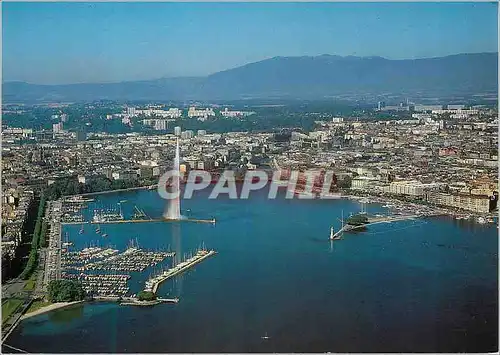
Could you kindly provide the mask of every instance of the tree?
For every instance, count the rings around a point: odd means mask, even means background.
[[[351,177],[347,176],[346,176],[342,179],[337,181],[337,187],[342,188],[350,188],[352,183],[352,181]]]
[[[43,192],[42,192],[40,200],[37,218],[33,234],[30,253],[29,256],[28,261],[23,271],[20,275],[21,279],[25,280],[29,279],[32,274],[35,270],[37,265],[38,260],[38,256],[37,251],[40,244],[40,238],[42,226],[42,220],[45,208],[45,196]]]
[[[368,223],[368,219],[366,216],[357,214],[359,215],[354,215],[348,218],[347,220],[347,224],[354,225],[360,225]]]
[[[54,280],[49,283],[48,288],[48,298],[50,302],[66,302],[79,301],[84,299],[85,293],[80,282],[71,280]]]
[[[42,221],[42,226],[40,234],[40,246],[42,247],[46,247],[47,245],[47,236],[48,224],[46,221]]]
[[[152,293],[154,292],[146,291],[140,291],[137,296],[137,298],[141,301],[151,301],[156,299],[156,294]]]

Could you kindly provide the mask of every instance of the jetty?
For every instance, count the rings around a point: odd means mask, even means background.
[[[142,306],[152,306],[163,303],[171,303],[175,304],[179,302],[179,298],[158,298],[154,300],[148,301],[141,301],[136,298],[128,297],[123,297],[120,302],[120,305]]]
[[[156,293],[158,288],[161,283],[169,279],[178,274],[183,272],[213,255],[217,253],[215,250],[199,250],[193,257],[182,262],[170,269],[165,271],[161,274],[146,281],[145,287],[144,291]]]
[[[349,222],[345,224],[342,218],[342,227],[335,233],[333,233],[333,228],[331,228],[330,240],[340,239],[341,234],[344,232],[363,229],[369,226],[382,223],[390,223],[400,221],[408,220],[412,220],[424,216],[420,215],[401,215],[397,216],[382,216],[366,217],[366,221],[362,223],[356,224],[349,224]]]

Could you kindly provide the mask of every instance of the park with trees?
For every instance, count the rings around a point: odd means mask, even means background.
[[[62,280],[53,280],[49,283],[48,288],[48,300],[51,302],[67,302],[80,301],[85,299],[85,293],[80,282],[71,280],[60,279]]]

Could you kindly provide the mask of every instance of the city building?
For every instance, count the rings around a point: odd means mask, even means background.
[[[394,194],[402,195],[415,196],[425,196],[426,192],[439,189],[442,184],[434,183],[424,184],[415,180],[410,181],[399,181],[391,182],[388,187],[387,192]]]
[[[155,130],[160,130],[162,131],[167,130],[167,120],[163,119],[156,119],[155,122],[155,127],[154,125]]]
[[[183,132],[181,132],[181,138],[184,139],[191,139],[194,135],[193,131],[191,130],[187,130]]]
[[[457,104],[453,105],[447,105],[447,109],[450,110],[463,110],[465,107],[465,105],[461,104]]]
[[[427,201],[434,204],[444,206],[457,208],[466,210],[474,212],[487,213],[490,211],[490,198],[487,196],[465,195],[455,194],[450,194],[434,192],[427,195]]]
[[[146,117],[158,117],[168,119],[168,118],[172,119],[176,119],[182,117],[182,110],[178,108],[170,108],[167,110],[149,108],[147,109],[140,110],[138,109],[135,110],[135,115],[140,115]]]
[[[206,118],[215,116],[215,113],[212,108],[200,109],[195,108],[197,107],[190,107],[188,110],[188,116],[189,118],[198,117]]]
[[[416,112],[431,112],[442,109],[442,105],[415,105],[413,109]]]
[[[136,112],[136,108],[134,107],[127,107],[126,111],[127,115],[132,116],[130,117],[135,117],[137,113]]]
[[[253,114],[256,112],[244,111],[231,111],[227,108],[224,108],[226,109],[220,111],[221,116],[226,117],[239,117],[248,116]]]
[[[63,123],[61,122],[57,123],[56,123],[52,125],[53,129],[53,133],[55,134],[63,132]]]

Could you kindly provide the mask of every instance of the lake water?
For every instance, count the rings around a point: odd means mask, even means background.
[[[177,305],[164,304],[149,308],[130,307],[111,303],[94,303],[49,313],[23,321],[8,339],[7,344],[32,352],[358,352],[496,352],[498,340],[497,230],[495,225],[480,225],[443,217],[376,225],[363,232],[345,234],[343,240],[328,242],[330,225],[340,226],[339,216],[360,211],[359,203],[347,200],[268,200],[264,191],[252,193],[249,200],[207,199],[208,191],[198,193],[194,199],[181,201],[182,213],[195,218],[217,218],[217,225],[190,223],[148,223],[100,225],[107,238],[96,234],[93,226],[86,225],[84,234],[79,234],[80,225],[65,226],[64,230],[79,249],[89,245],[113,246],[122,251],[133,238],[145,249],[170,248],[180,255],[194,250],[203,243],[219,252],[187,272],[161,285],[159,296],[177,296],[181,301]],[[103,195],[89,206],[115,206],[121,199],[124,212],[129,217],[135,204],[153,218],[162,215],[165,203],[155,191],[138,191],[126,193]],[[134,292],[142,289],[145,280],[154,269],[148,270],[142,274],[134,273],[129,285]],[[386,212],[380,205],[368,205],[368,213]]]

